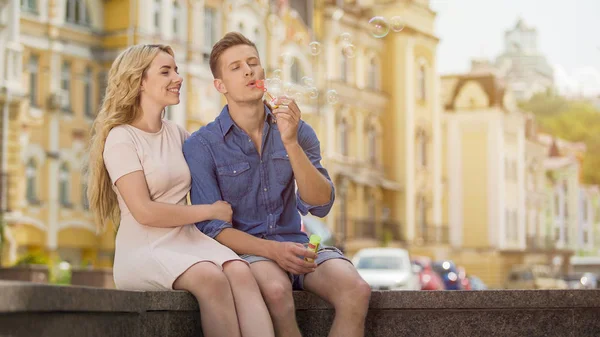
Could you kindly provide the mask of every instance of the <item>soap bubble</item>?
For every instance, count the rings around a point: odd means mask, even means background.
[[[340,40],[342,43],[343,44],[351,44],[352,42],[352,35],[350,33],[346,32],[340,34]]]
[[[314,85],[314,81],[311,77],[307,76],[303,76],[301,80],[303,85],[310,87]]]
[[[290,67],[292,66],[294,62],[294,58],[291,54],[286,52],[286,53],[281,54],[281,59],[285,67]]]
[[[326,95],[327,101],[328,104],[333,105],[337,103],[338,101],[338,95],[336,90],[332,89],[328,91]]]
[[[283,86],[283,92],[288,96],[293,96],[295,92],[295,90],[294,85],[290,82],[285,82],[285,83]]]
[[[389,32],[390,28],[388,23],[384,17],[379,16],[375,16],[369,20],[369,25],[371,34],[375,37],[378,38],[382,38],[386,36]]]
[[[281,79],[281,75],[282,71],[279,69],[275,69],[272,73],[272,78],[275,79]]]
[[[282,92],[282,84],[281,80],[277,78],[272,78],[268,83],[267,89],[269,93],[273,96],[279,96]]]
[[[297,91],[293,96],[295,102],[298,103],[302,102],[304,98],[304,93],[300,91]]]
[[[403,30],[404,28],[404,23],[401,17],[399,16],[393,16],[389,21],[390,28],[395,32],[399,32]]]
[[[314,41],[309,44],[309,47],[311,55],[316,56],[320,54],[321,50],[321,45],[319,42],[315,41]]]
[[[318,97],[319,93],[318,89],[315,87],[309,87],[308,90],[309,97],[312,99],[316,99]]]
[[[355,56],[356,48],[353,44],[346,44],[348,45],[344,45],[342,49],[342,54],[348,58],[352,58]]]

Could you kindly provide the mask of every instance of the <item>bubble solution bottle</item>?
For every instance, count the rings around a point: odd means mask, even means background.
[[[268,80],[257,80],[255,84],[256,88],[262,89],[265,94],[266,98],[273,109],[277,109],[278,105],[273,104],[276,100],[276,99],[272,94],[268,92],[268,90],[267,86]]]
[[[321,237],[315,234],[312,234],[309,239],[309,243],[308,244],[307,249],[316,253],[318,252],[319,247],[321,239]],[[306,257],[305,260],[305,261],[309,262],[313,262],[315,261],[311,258]]]

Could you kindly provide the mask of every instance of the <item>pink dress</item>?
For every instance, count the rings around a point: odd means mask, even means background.
[[[116,238],[115,254],[113,271],[116,288],[131,290],[171,290],[176,279],[191,266],[201,261],[209,261],[220,267],[227,261],[242,259],[230,249],[202,233],[192,224],[177,227],[161,228],[142,225],[135,220],[114,184],[119,178],[129,173],[140,170],[144,172],[151,199],[156,202],[178,204],[187,204],[187,195],[190,189],[191,179],[189,169],[182,152],[182,146],[189,133],[171,121],[163,120],[162,129],[156,133],[149,133],[129,125],[123,125],[113,128],[106,139],[103,157],[116,194],[121,212],[121,219]]]

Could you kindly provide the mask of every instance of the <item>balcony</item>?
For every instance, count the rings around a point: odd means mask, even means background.
[[[417,226],[417,240],[425,244],[449,244],[449,227],[446,225],[435,226],[433,225],[429,225],[425,226]]]

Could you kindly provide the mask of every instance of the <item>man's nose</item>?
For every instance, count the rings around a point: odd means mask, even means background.
[[[245,68],[245,74],[244,72],[245,77],[251,76],[254,75],[254,71],[253,70],[250,66],[246,65]]]

